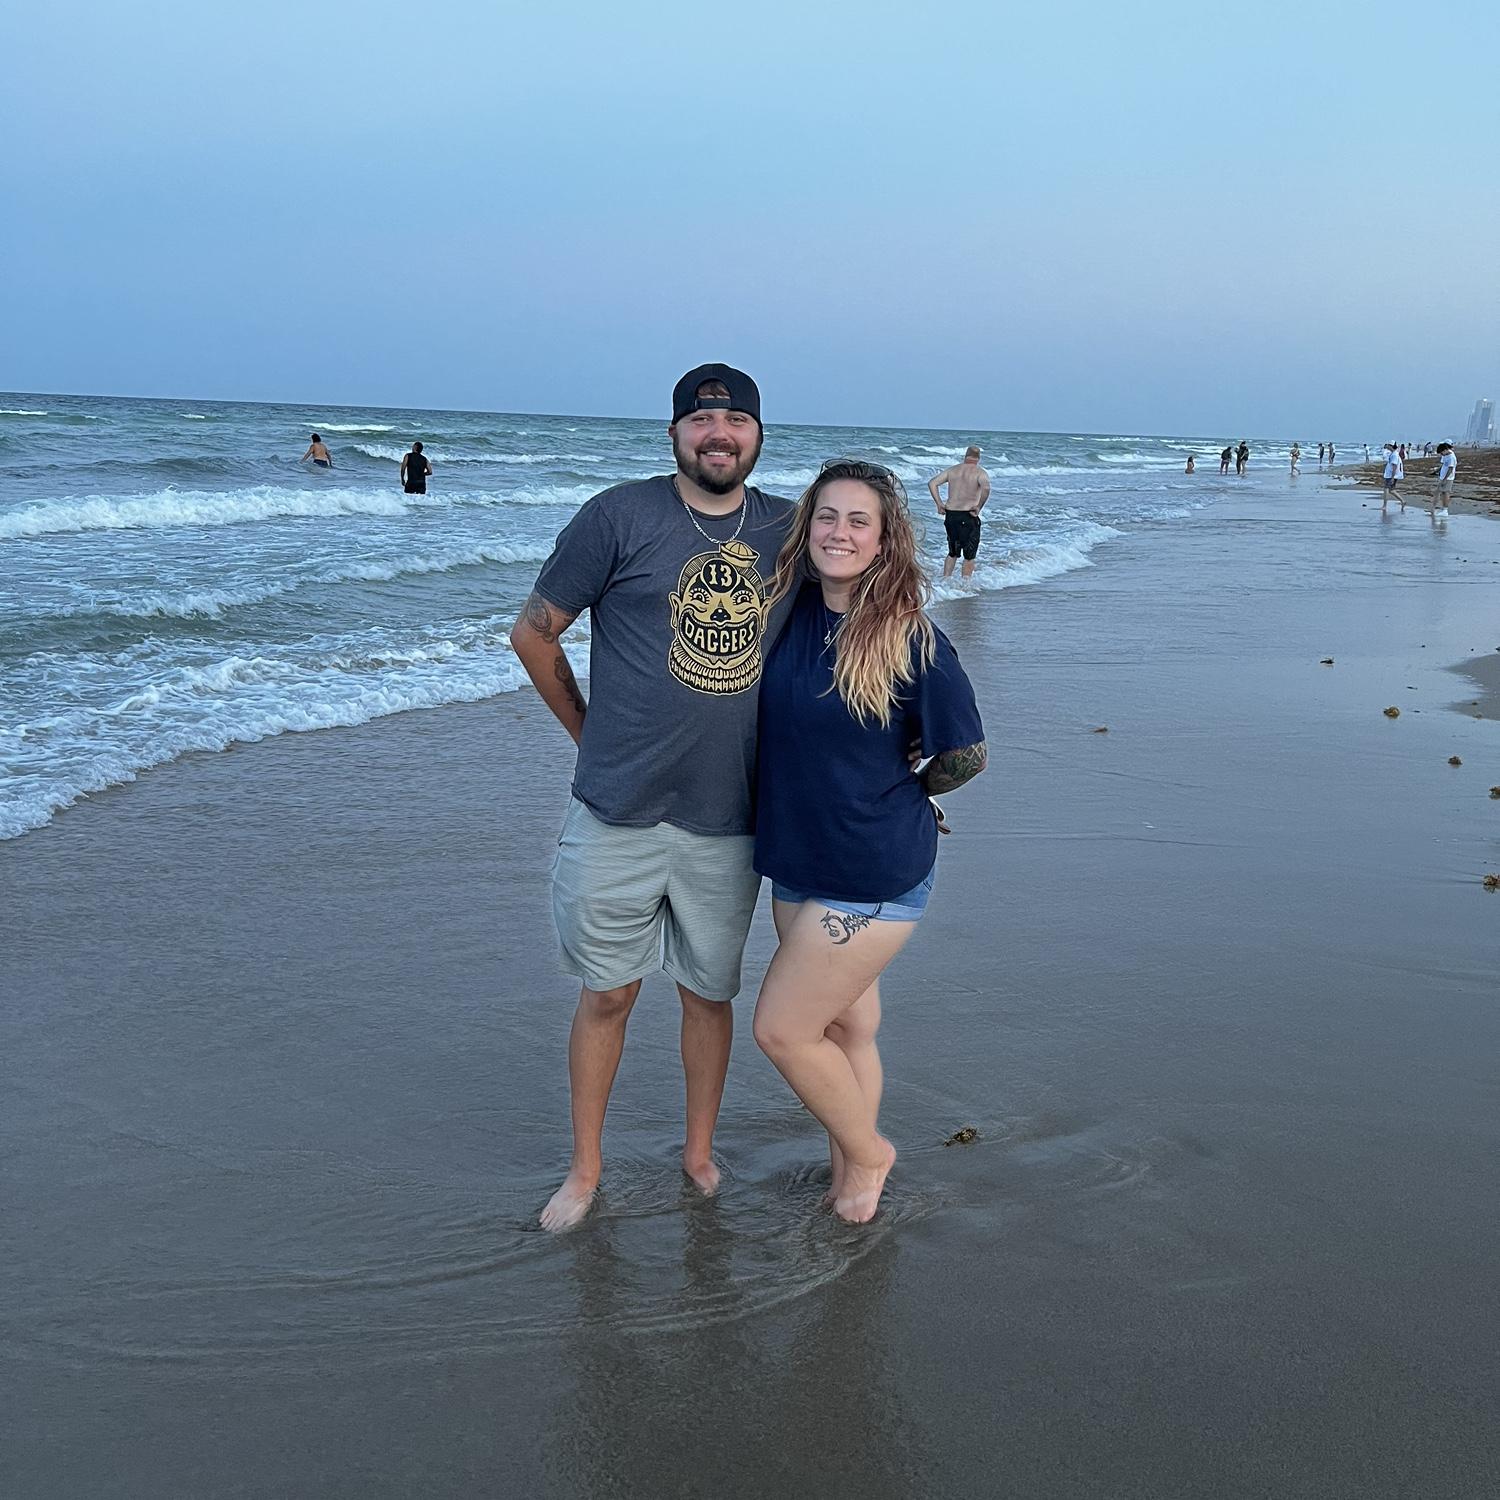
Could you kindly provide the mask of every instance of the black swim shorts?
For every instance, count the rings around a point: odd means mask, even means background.
[[[956,559],[961,555],[967,561],[975,560],[980,542],[981,522],[978,512],[948,510],[945,514],[944,519],[948,542],[948,555]]]
[[[425,481],[419,481],[413,482],[409,481],[403,487],[406,494],[425,494],[426,490]]]

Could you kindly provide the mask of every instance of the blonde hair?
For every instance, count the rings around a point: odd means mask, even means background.
[[[826,464],[798,502],[789,534],[779,555],[768,596],[768,610],[801,584],[808,555],[811,520],[823,488],[836,481],[851,480],[867,486],[879,499],[881,523],[880,553],[854,583],[850,604],[836,638],[834,683],[851,714],[862,724],[873,720],[885,729],[890,723],[900,688],[914,680],[913,647],[922,666],[930,665],[935,655],[935,631],[925,612],[932,588],[918,557],[916,539],[901,482],[885,467],[859,460],[835,460]]]

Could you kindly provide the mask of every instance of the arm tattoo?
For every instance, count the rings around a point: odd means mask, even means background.
[[[574,617],[554,608],[537,593],[531,592],[522,611],[522,617],[533,631],[549,644],[555,644]]]
[[[956,789],[984,770],[987,764],[987,751],[985,741],[974,745],[946,752],[936,757],[929,764],[921,777],[928,796],[940,795]]]
[[[869,926],[870,918],[860,914],[837,912],[830,909],[825,911],[820,919],[820,924],[836,946],[847,944],[853,935]]]
[[[582,715],[586,713],[587,705],[578,686],[570,664],[565,654],[559,649],[553,665],[554,677],[563,687],[573,707]]]

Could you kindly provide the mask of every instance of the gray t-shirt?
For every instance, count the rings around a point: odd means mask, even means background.
[[[737,835],[751,832],[758,694],[766,637],[765,597],[793,511],[787,502],[748,487],[743,527],[732,541],[740,513],[717,517],[689,513],[666,476],[616,486],[590,499],[563,530],[536,583],[536,593],[567,612],[592,611],[588,705],[572,791],[602,822],[644,828],[665,822],[701,835]]]

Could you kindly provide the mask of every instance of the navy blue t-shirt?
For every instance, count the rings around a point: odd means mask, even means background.
[[[783,633],[765,664],[760,689],[755,868],[761,874],[804,893],[860,902],[889,901],[919,885],[934,864],[938,834],[932,808],[908,762],[908,745],[919,737],[924,755],[933,756],[980,743],[985,737],[971,685],[948,638],[937,629],[934,661],[903,687],[887,728],[872,720],[862,724],[850,713],[833,681],[837,644],[824,645],[831,619],[817,583],[804,583]]]

